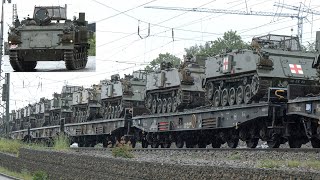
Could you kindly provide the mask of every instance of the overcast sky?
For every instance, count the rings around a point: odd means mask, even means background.
[[[131,72],[142,68],[159,54],[168,52],[182,58],[184,54],[184,49],[196,44],[203,44],[207,41],[215,40],[229,30],[236,30],[247,43],[254,36],[264,35],[269,33],[291,35],[297,35],[297,18],[270,17],[264,16],[247,16],[192,12],[174,11],[151,9],[144,8],[144,6],[159,6],[220,9],[250,11],[260,11],[298,14],[294,11],[274,6],[272,5],[277,2],[298,6],[301,1],[307,6],[316,11],[320,11],[320,1],[302,0],[202,0],[196,1],[192,0],[76,0],[11,0],[17,3],[19,18],[28,13],[32,14],[34,5],[61,5],[68,4],[68,17],[75,15],[80,11],[84,11],[88,20],[97,22],[97,73],[74,73],[70,72],[56,73],[11,73],[11,108],[22,107],[43,97],[51,98],[54,92],[60,92],[63,84],[82,85],[87,87],[109,77],[114,73],[118,73],[122,76]],[[315,32],[320,29],[320,15],[309,15],[304,19],[303,34],[303,43],[313,42],[315,38]],[[11,22],[12,10],[12,5],[6,4],[6,21]],[[150,22],[150,35],[148,36],[148,26]],[[138,35],[138,25],[140,30],[141,39]],[[172,30],[174,35],[172,39]]]

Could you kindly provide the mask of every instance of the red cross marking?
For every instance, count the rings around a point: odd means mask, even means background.
[[[224,58],[223,63],[223,70],[228,70],[228,58]]]
[[[301,65],[297,64],[289,64],[289,65],[291,72],[291,73],[298,74],[303,74],[303,71]]]

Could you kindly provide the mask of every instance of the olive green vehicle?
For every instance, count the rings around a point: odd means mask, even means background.
[[[69,70],[74,70],[86,68],[88,49],[91,47],[88,43],[88,36],[87,21],[85,21],[85,13],[79,13],[79,19],[68,20],[66,15],[67,7],[53,6],[35,6],[34,11],[33,18],[26,18],[20,22],[18,18],[15,20],[14,24],[11,28],[8,36],[10,63],[12,67],[15,71],[33,71],[37,65],[37,61],[65,61],[66,68]]]

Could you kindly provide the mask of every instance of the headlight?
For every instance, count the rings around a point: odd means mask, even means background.
[[[11,44],[11,41],[7,42],[10,44]]]
[[[73,40],[70,40],[70,43],[73,43]]]
[[[311,103],[307,103],[305,108],[306,112],[310,114],[311,112],[312,114],[312,104]]]

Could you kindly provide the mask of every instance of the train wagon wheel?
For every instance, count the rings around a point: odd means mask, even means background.
[[[313,148],[320,148],[320,139],[316,138],[313,138],[309,141],[311,141],[311,144]]]
[[[155,99],[153,99],[152,104],[152,112],[154,115],[157,111],[157,100]]]
[[[172,112],[172,99],[170,96],[167,101],[167,112]]]
[[[302,144],[301,140],[299,138],[289,137],[288,142],[290,148],[301,148]]]
[[[231,139],[227,140],[228,147],[232,148],[236,148],[237,147],[239,142],[239,138],[229,138]]]
[[[243,100],[244,98],[244,103],[247,104],[250,102],[251,98],[251,86],[250,85],[246,85],[246,86],[244,90],[244,96]]]
[[[250,148],[256,148],[257,144],[258,144],[259,140],[258,138],[252,138],[246,141],[246,143],[247,147]]]
[[[158,148],[159,146],[159,142],[157,141],[153,141],[151,145],[152,148]]]
[[[229,96],[228,101],[229,105],[234,105],[236,98],[236,93],[235,88],[231,87],[233,88],[230,88],[229,92]]]
[[[212,148],[220,148],[221,146],[221,141],[215,138],[215,139],[212,140],[211,144]]]
[[[148,140],[143,139],[141,142],[142,146],[142,148],[148,148],[148,144],[149,145],[147,141]]]
[[[178,136],[175,142],[176,147],[179,148],[183,148],[184,144],[184,141],[182,137],[180,136]]]
[[[267,141],[267,146],[268,144],[269,148],[279,148],[280,144],[280,141],[277,139],[273,139],[275,140],[271,140]]]
[[[167,111],[167,103],[168,103],[166,99],[164,98],[163,97],[162,104],[162,113],[166,113]]]
[[[221,104],[222,106],[226,106],[228,103],[228,89],[224,88],[221,95]]]
[[[236,102],[239,106],[242,102],[243,100],[244,89],[243,91],[243,86],[239,86],[237,89],[236,94]]]

